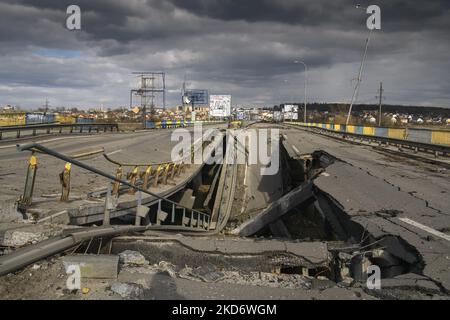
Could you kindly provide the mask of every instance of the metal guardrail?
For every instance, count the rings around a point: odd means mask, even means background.
[[[450,155],[450,146],[431,144],[407,140],[376,136],[360,134],[356,133],[342,132],[329,129],[309,126],[298,124],[290,124],[297,126],[322,133],[332,136],[337,136],[346,139],[349,137],[354,140],[357,139],[361,141],[369,141],[376,142],[380,144],[396,146],[400,148],[406,148],[414,150],[414,152],[424,151],[425,152],[430,152],[434,153],[435,157],[438,157],[440,154],[445,157]]]
[[[75,123],[71,124],[41,124],[14,126],[8,126],[0,127],[0,141],[2,138],[3,132],[16,132],[16,138],[21,138],[21,132],[28,131],[32,131],[33,136],[37,135],[37,130],[46,130],[47,135],[56,129],[61,134],[63,129],[69,128],[71,134],[75,131],[79,132],[79,133],[96,131],[97,133],[101,131],[105,132],[109,130],[110,132],[118,131],[118,124],[114,123],[92,123],[88,124],[80,123]]]
[[[168,203],[171,207],[171,223],[175,222],[176,211],[182,210],[183,215],[182,218],[183,228],[186,221],[186,215],[190,213],[189,226],[187,228],[195,230],[195,229],[208,230],[210,223],[210,215],[184,206],[167,198],[161,196],[136,185],[129,181],[124,180],[116,176],[111,175],[96,168],[48,148],[36,143],[32,143],[24,145],[18,145],[17,147],[19,151],[33,151],[38,150],[44,153],[86,170],[104,177],[116,183],[124,185],[135,191],[139,191],[152,196],[158,199],[157,225],[161,225],[161,221],[164,221],[169,213],[162,211],[163,202]],[[138,199],[138,202],[136,216],[136,224],[139,222],[141,217],[147,214],[148,208],[141,206]],[[107,211],[109,198],[107,196],[105,203],[105,211]],[[30,201],[25,203],[22,197],[22,202],[26,204],[32,203]],[[31,184],[34,185],[34,180]],[[27,188],[26,186],[25,191],[26,193]]]
[[[72,164],[139,191],[153,196],[158,199],[158,213],[170,215],[171,225],[162,225],[157,221],[156,225],[139,226],[143,214],[147,214],[149,209],[140,205],[140,196],[138,199],[135,226],[109,226],[109,216],[108,211],[110,204],[107,197],[105,201],[105,213],[104,226],[80,229],[19,249],[10,254],[0,257],[0,276],[7,274],[41,259],[73,248],[77,249],[83,242],[99,237],[112,237],[133,232],[140,232],[148,230],[175,231],[190,235],[206,236],[219,233],[226,224],[230,214],[232,199],[228,200],[234,193],[236,173],[236,165],[225,165],[226,167],[231,166],[231,170],[225,170],[225,187],[228,198],[221,197],[220,205],[223,210],[219,225],[213,230],[209,230],[211,225],[211,215],[192,209],[187,208],[171,200],[148,191],[116,177],[64,155],[35,143],[24,145],[17,145],[18,151],[39,151],[55,157]],[[182,210],[181,225],[174,225],[177,210]],[[172,209],[171,214],[161,210],[164,201],[170,204]],[[35,167],[37,164],[33,154],[29,164]],[[231,158],[235,160],[236,154],[233,146]],[[31,176],[37,172],[31,168]],[[232,144],[235,145],[235,137]]]
[[[163,183],[165,186],[168,182],[168,179],[172,179],[184,172],[187,165],[182,160],[174,162],[167,162],[155,164],[138,164],[134,165],[121,163],[111,159],[105,154],[103,154],[106,159],[112,163],[118,165],[116,172],[116,177],[120,179],[123,175],[123,168],[127,167],[131,167],[130,171],[124,175],[132,185],[138,185],[147,190],[150,186],[157,187],[158,184]],[[119,194],[120,184],[115,182],[113,186],[112,194],[115,195]],[[134,194],[136,190],[132,189],[129,189],[129,193]],[[144,171],[139,169],[144,166]]]
[[[140,187],[146,191],[150,186],[156,187],[161,183],[168,185],[168,179],[172,179],[176,176],[185,171],[186,163],[192,163],[194,159],[194,153],[200,148],[204,148],[208,143],[212,133],[208,136],[204,137],[206,141],[200,140],[196,141],[191,147],[191,153],[176,161],[172,161],[159,163],[149,163],[145,164],[131,163],[122,163],[112,159],[105,154],[103,154],[106,159],[112,163],[119,165],[114,176],[118,179],[122,179],[124,168],[131,167],[130,171],[124,175],[131,185]],[[19,206],[22,210],[31,205],[32,201],[36,173],[38,166],[38,160],[34,153],[43,152],[38,148],[32,148],[32,154],[28,163],[27,175],[23,195],[18,199]],[[64,169],[59,175],[62,188],[60,201],[65,202],[69,201],[70,185],[71,162],[66,162]],[[121,184],[115,180],[112,186],[112,195],[118,197],[122,191],[126,191],[130,194],[134,194],[137,190]],[[74,160],[76,156],[66,156]],[[144,167],[144,171],[140,171],[140,167]],[[107,192],[99,192],[102,194]],[[190,161],[185,161],[189,158]]]

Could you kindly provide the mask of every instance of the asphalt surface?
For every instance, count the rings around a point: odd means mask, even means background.
[[[445,291],[450,292],[450,189],[450,173],[445,168],[400,156],[393,156],[374,149],[368,146],[360,146],[329,138],[299,129],[283,129],[282,133],[287,137],[286,144],[292,155],[308,154],[316,150],[326,151],[338,160],[327,168],[325,172],[315,180],[315,185],[335,199],[344,210],[353,220],[366,227],[369,232],[378,238],[388,235],[396,235],[414,247],[420,255],[424,264],[423,274],[440,286]]]
[[[279,130],[285,137],[285,145],[292,156],[312,153],[317,150],[325,151],[337,159],[314,181],[315,185],[335,200],[352,220],[364,226],[377,240],[392,234],[402,239],[416,250],[423,264],[423,276],[407,274],[412,288],[422,281],[448,295],[450,291],[450,204],[448,195],[450,191],[450,173],[445,168],[405,157],[384,153],[369,146],[351,144],[295,128],[283,128]],[[333,288],[309,291],[249,286],[232,283],[205,283],[170,277],[166,274],[149,276],[151,290],[145,298],[156,299],[166,298],[179,299],[189,298],[208,299],[360,299],[371,298],[358,289]],[[104,147],[106,153],[116,160],[126,162],[160,162],[169,160],[171,148],[177,143],[170,140],[172,130],[155,130],[146,132],[103,134],[88,136],[72,136],[35,138],[46,146],[67,154],[74,154]],[[283,194],[280,188],[282,177],[278,175],[270,176],[260,176],[260,165],[247,166],[244,175],[243,205],[239,209],[242,214],[256,211],[265,207]],[[17,152],[11,143],[3,142],[0,146],[0,181],[4,187],[0,195],[0,200],[16,198],[22,191],[29,154]],[[38,155],[39,164],[36,194],[60,193],[60,188],[58,175],[62,170],[64,163],[56,159],[43,155]],[[106,181],[90,174],[74,169],[73,191],[81,193],[105,186]],[[107,162],[100,154],[82,160],[112,174],[117,166]],[[383,285],[391,284],[396,287],[395,279],[383,280]],[[122,281],[129,281],[126,275]]]
[[[24,144],[31,142],[36,142],[66,155],[74,155],[104,149],[105,153],[113,160],[126,163],[156,163],[170,161],[172,149],[179,141],[171,141],[171,136],[174,129],[161,129],[135,132],[113,133],[103,133],[87,135],[70,135],[38,137],[17,141],[9,141],[5,140],[0,143],[0,183],[3,187],[0,193],[0,201],[17,199],[23,192],[30,152],[18,152],[15,145],[19,143]],[[60,194],[61,190],[59,175],[63,170],[65,162],[44,154],[37,154],[38,166],[34,192],[35,198],[48,195]],[[107,179],[103,178],[72,165],[71,178],[71,195],[76,196],[105,187],[108,183]],[[99,153],[94,155],[81,158],[78,160],[114,175],[118,166],[108,161]],[[191,132],[193,128],[185,128]]]

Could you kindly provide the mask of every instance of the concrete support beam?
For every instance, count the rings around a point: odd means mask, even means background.
[[[265,227],[279,219],[289,211],[295,207],[312,199],[314,196],[312,189],[312,182],[309,181],[302,184],[290,192],[271,204],[268,207],[255,217],[245,222],[231,232],[234,234],[242,236],[251,236]]]

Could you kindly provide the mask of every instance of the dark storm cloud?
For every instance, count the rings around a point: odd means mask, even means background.
[[[372,92],[378,81],[384,81],[391,91],[391,102],[450,105],[449,90],[449,61],[450,1],[442,0],[417,2],[398,0],[369,1],[333,0],[272,0],[128,0],[53,0],[4,0],[0,5],[0,87],[0,104],[18,101],[23,95],[14,96],[14,90],[26,90],[29,94],[25,101],[42,100],[44,95],[53,94],[64,103],[64,92],[71,93],[74,88],[84,91],[79,100],[81,104],[94,105],[100,101],[112,101],[116,104],[126,104],[128,91],[132,83],[131,70],[166,70],[170,90],[169,99],[171,105],[179,101],[179,88],[186,72],[193,86],[205,87],[217,92],[231,92],[237,102],[267,104],[277,103],[284,99],[301,97],[302,67],[293,64],[293,60],[300,59],[306,61],[310,70],[310,98],[319,101],[332,100],[345,101],[351,93],[351,79],[355,77],[367,32],[365,25],[367,16],[364,10],[353,8],[358,2],[365,6],[378,3],[382,10],[382,30],[374,33],[370,45],[362,98],[367,91],[367,99],[374,96]],[[70,32],[65,29],[66,7],[72,4],[80,5],[82,12],[82,32]],[[60,56],[42,55],[42,48],[69,51],[69,56]]]
[[[355,3],[366,7],[372,4],[377,4],[383,8],[383,20],[393,29],[420,29],[424,27],[429,28],[441,28],[449,26],[448,14],[450,9],[450,4],[449,0],[424,1],[386,0],[380,1],[336,0],[331,1],[327,0],[281,0],[275,1],[263,0],[168,0],[176,5],[196,14],[226,21],[233,20],[242,20],[250,22],[274,22],[315,26],[320,25],[333,25],[338,28],[345,28],[358,25],[361,21],[360,15],[354,9]]]

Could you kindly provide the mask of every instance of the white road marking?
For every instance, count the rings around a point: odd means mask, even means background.
[[[406,218],[397,218],[400,220],[411,225],[427,232],[431,234],[444,239],[448,241],[450,241],[450,235],[445,234],[436,230],[432,228],[419,223],[413,220]]]
[[[300,154],[300,152],[293,144],[292,146],[293,150],[298,154]]]
[[[106,154],[107,156],[108,154],[108,156],[122,151],[122,149],[117,149],[119,150],[113,151],[111,152]]]

